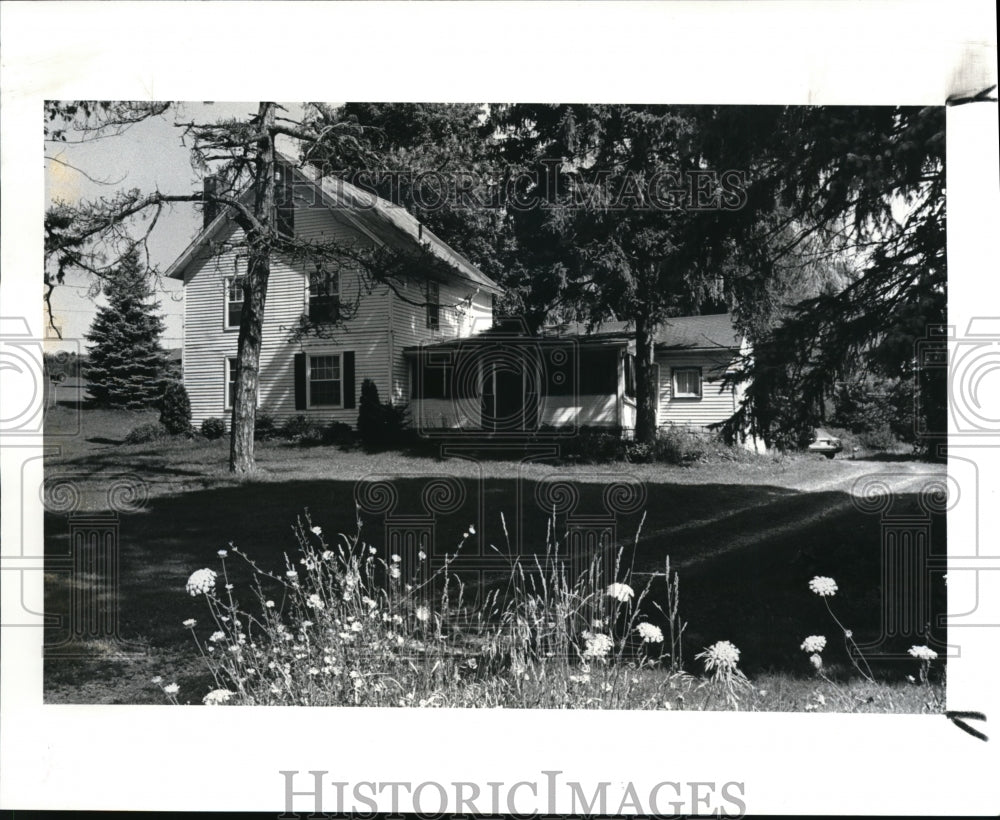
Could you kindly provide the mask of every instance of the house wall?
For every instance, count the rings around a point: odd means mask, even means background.
[[[722,379],[731,360],[728,356],[709,351],[677,352],[657,352],[656,362],[659,367],[659,382],[658,425],[662,427],[678,425],[694,428],[704,428],[711,424],[726,420],[738,409],[739,400],[732,387],[722,388]],[[702,371],[702,394],[699,399],[674,397],[672,370],[678,367],[700,367]]]
[[[470,336],[488,329],[492,326],[492,295],[465,280],[456,280],[439,284],[439,329],[427,329],[427,311],[423,303],[426,298],[421,284],[414,282],[400,284],[390,295],[388,309],[391,314],[391,328],[389,342],[389,352],[392,359],[392,401],[410,403],[410,365],[401,352],[406,348],[421,344]],[[448,415],[456,415],[453,408]],[[440,415],[435,409],[429,412]]]
[[[293,338],[301,318],[308,310],[308,266],[277,257],[272,260],[264,320],[260,367],[260,387],[258,407],[281,421],[300,413],[318,420],[338,420],[354,425],[357,418],[357,408],[295,409],[294,355],[299,352],[318,353],[355,352],[355,393],[358,397],[363,379],[374,379],[383,398],[390,394],[391,353],[388,333],[390,318],[388,287],[361,294],[356,315],[331,332],[331,338]],[[226,360],[237,355],[238,328],[226,329],[226,278],[246,271],[246,259],[241,251],[229,250],[221,254],[193,262],[186,273],[183,358],[184,380],[191,402],[192,420],[196,426],[209,417],[228,418]],[[315,206],[296,210],[295,227],[297,237],[316,241],[365,242],[369,241],[324,206]],[[361,290],[357,271],[345,265],[341,270],[341,301],[351,304]],[[242,232],[234,228],[230,243],[238,243]]]

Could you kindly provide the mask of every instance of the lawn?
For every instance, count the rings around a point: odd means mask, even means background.
[[[715,641],[729,640],[741,649],[740,665],[758,688],[743,708],[888,711],[943,710],[943,688],[936,676],[931,687],[910,684],[906,675],[917,675],[917,662],[897,656],[915,641],[896,635],[866,653],[882,688],[873,688],[854,673],[823,600],[808,591],[810,577],[831,575],[840,586],[832,605],[859,645],[880,643],[883,519],[853,504],[850,487],[864,474],[886,474],[893,490],[892,515],[920,514],[918,494],[925,480],[941,475],[944,467],[916,462],[834,459],[802,455],[680,467],[631,464],[588,465],[424,457],[264,442],[258,445],[259,476],[236,479],[225,470],[229,441],[177,440],[141,445],[122,444],[127,430],[154,417],[150,414],[60,408],[51,409],[45,430],[60,451],[46,460],[46,484],[73,483],[76,513],[109,511],[109,490],[124,479],[140,485],[119,519],[119,634],[124,643],[88,640],[69,657],[50,652],[46,659],[45,682],[47,702],[160,703],[164,696],[149,680],[158,674],[180,681],[184,691],[205,690],[206,672],[181,621],[208,616],[202,602],[185,594],[185,580],[197,568],[218,566],[217,551],[233,543],[265,568],[279,572],[297,547],[291,527],[306,509],[325,533],[354,533],[360,516],[362,539],[386,552],[386,513],[356,508],[360,481],[389,480],[399,500],[389,515],[394,521],[424,515],[428,483],[439,481],[432,562],[440,562],[475,524],[460,554],[470,596],[485,592],[505,572],[500,555],[543,551],[554,502],[557,535],[588,516],[607,515],[605,488],[614,481],[641,487],[641,495],[612,510],[616,541],[640,582],[650,581],[650,600],[664,600],[663,579],[643,574],[660,572],[667,555],[680,578],[680,616],[687,624],[682,648],[687,672],[702,673],[693,655]],[[69,552],[68,509],[52,505],[46,516],[46,612],[65,617],[71,600],[70,581],[58,564]],[[810,634],[828,635],[827,669],[833,684],[817,680],[799,644]],[[675,708],[706,706],[706,690],[669,683]],[[945,554],[944,515],[928,517],[931,555]],[[939,573],[932,573],[933,613],[944,612],[944,589]],[[232,564],[234,586],[244,590],[250,574]],[[53,646],[66,634],[59,626],[46,639]],[[562,504],[567,492],[578,497],[573,510]]]

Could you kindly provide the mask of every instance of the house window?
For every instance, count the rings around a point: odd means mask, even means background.
[[[701,368],[676,368],[672,370],[673,382],[673,398],[701,398],[702,392],[702,375]]]
[[[230,329],[239,327],[244,300],[244,293],[243,289],[245,278],[242,274],[226,278],[226,299],[225,328]]]
[[[625,353],[624,360],[624,388],[625,396],[632,399],[636,398],[636,384],[635,361],[635,356],[629,353]]]
[[[440,322],[440,303],[439,284],[435,282],[428,282],[426,290],[426,326],[430,329],[438,329]]]
[[[340,284],[339,271],[324,270],[319,264],[316,271],[310,275],[309,300],[309,318],[312,323],[326,323],[338,321],[340,314]]]
[[[341,359],[340,355],[308,356],[308,380],[309,394],[308,403],[310,407],[339,407],[342,402],[342,388]]]
[[[237,358],[233,357],[226,358],[226,381],[227,385],[226,392],[226,409],[232,409],[235,403],[237,376],[238,367],[237,364]]]
[[[279,235],[290,238],[294,238],[294,218],[295,214],[294,199],[293,171],[280,165],[275,174],[275,222]]]

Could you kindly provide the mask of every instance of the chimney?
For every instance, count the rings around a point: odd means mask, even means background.
[[[206,198],[203,204],[203,228],[207,228],[219,213],[218,205],[215,201],[211,201],[207,198],[215,195],[218,190],[218,178],[215,176],[207,176],[204,180],[204,194]]]

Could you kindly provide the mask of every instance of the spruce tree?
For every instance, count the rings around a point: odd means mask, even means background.
[[[137,409],[155,405],[163,391],[168,358],[159,341],[165,327],[158,313],[159,303],[153,301],[148,271],[141,265],[138,254],[134,252],[127,255],[111,273],[103,289],[109,304],[100,308],[85,338],[89,341],[89,365],[86,370],[90,394],[98,406]]]

